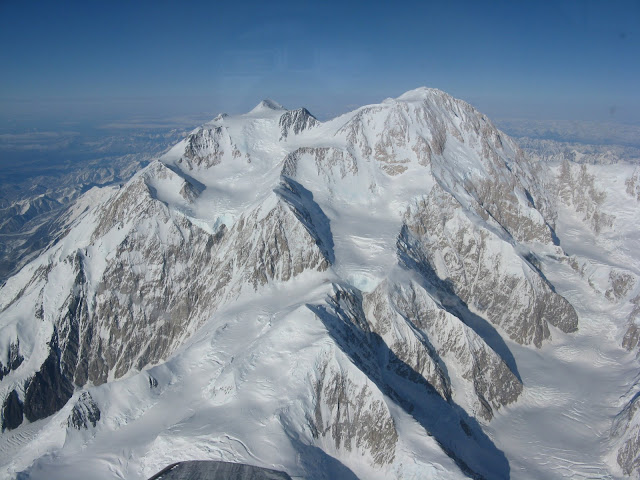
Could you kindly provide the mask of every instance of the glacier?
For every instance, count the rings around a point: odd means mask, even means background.
[[[637,168],[631,165],[582,165],[534,161],[472,106],[436,89],[420,88],[321,123],[305,108],[291,110],[266,99],[245,115],[220,115],[198,128],[123,184],[91,188],[59,217],[60,232],[45,250],[0,286],[0,397],[2,401],[1,472],[21,478],[147,478],[178,460],[214,460],[243,463],[287,472],[292,478],[619,478],[640,472],[640,417],[637,413],[640,249]]]

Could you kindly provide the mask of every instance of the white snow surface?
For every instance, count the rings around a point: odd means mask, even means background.
[[[587,267],[583,277],[570,267],[547,258],[544,263],[545,274],[557,289],[577,310],[580,320],[579,332],[568,335],[554,329],[552,333],[554,340],[537,351],[510,343],[525,385],[525,392],[517,403],[508,407],[486,428],[510,460],[512,478],[532,479],[543,478],[589,479],[594,478],[625,478],[616,460],[614,442],[610,437],[611,423],[628,401],[629,394],[637,391],[638,361],[635,355],[621,348],[622,337],[626,329],[631,300],[640,292],[638,283],[621,301],[611,302],[597,289],[596,277],[608,277],[612,269],[620,269],[638,277],[640,254],[640,203],[625,193],[624,182],[634,171],[633,165],[589,165],[588,171],[596,176],[596,185],[607,194],[601,208],[604,212],[615,216],[614,225],[597,235],[575,210],[561,205],[556,232],[566,253],[575,256]]]
[[[410,148],[398,146],[393,153],[405,170],[396,175],[387,174],[371,156],[361,153],[360,141],[388,130],[384,123],[395,114],[411,117],[416,107],[446,94],[432,89],[416,89],[379,105],[365,106],[280,142],[279,118],[286,110],[274,101],[263,101],[245,116],[219,116],[201,128],[222,128],[239,155],[231,156],[229,147],[220,162],[212,167],[184,166],[185,139],[128,182],[144,180],[169,211],[212,233],[223,224],[229,229],[249,210],[262,206],[268,214],[287,158],[299,148],[324,148],[353,155],[358,171],[341,171],[343,164],[321,169],[309,153],[301,153],[294,179],[311,194],[328,219],[335,258],[327,272],[307,271],[287,282],[272,282],[255,292],[244,290],[239,298],[223,306],[164,362],[101,385],[79,389],[63,409],[51,416],[0,435],[0,476],[38,479],[109,478],[145,479],[176,460],[207,459],[248,463],[287,471],[293,478],[454,479],[467,477],[424,428],[358,370],[329,334],[325,325],[306,305],[321,305],[335,284],[345,283],[369,294],[398,267],[396,243],[405,212],[415,200],[426,196],[437,183],[470,209],[474,199],[463,187],[466,181],[486,175],[478,150],[464,131],[462,143],[447,132],[447,151],[432,157],[429,176]],[[558,248],[548,244],[530,243],[549,282],[575,307],[580,321],[577,333],[566,334],[552,327],[552,340],[539,349],[505,340],[515,359],[525,390],[516,402],[497,411],[492,421],[479,423],[508,461],[512,479],[568,478],[623,478],[608,431],[633,388],[639,365],[636,356],[620,347],[632,298],[640,293],[639,281],[626,296],[613,302],[603,296],[612,267],[640,277],[640,203],[625,193],[624,183],[634,169],[623,165],[589,166],[606,197],[601,209],[616,217],[613,226],[596,234],[573,207],[559,203],[555,229],[562,250],[586,266],[584,275],[558,259]],[[0,398],[32,376],[44,359],[52,328],[51,319],[35,320],[32,310],[38,291],[28,283],[37,268],[57,260],[44,290],[45,303],[60,306],[74,279],[64,259],[77,249],[86,249],[88,279],[99,278],[112,251],[133,224],[110,230],[95,243],[91,238],[98,220],[94,215],[100,205],[119,194],[116,187],[89,190],[75,205],[68,235],[7,282],[0,291],[0,360],[6,361],[9,343],[18,338],[26,360],[0,388]],[[380,400],[389,411],[399,435],[393,463],[375,466],[366,450],[338,448],[326,439],[314,440],[305,416],[313,410],[313,372],[324,361],[371,389],[371,401]],[[79,432],[66,424],[73,406],[83,391],[89,391],[102,413],[97,426]],[[406,136],[414,140],[426,133],[410,121]],[[546,221],[533,207],[524,213],[536,223]],[[192,199],[180,194],[186,182],[197,189]],[[459,115],[435,102],[443,116]],[[12,303],[26,285],[21,301]]]

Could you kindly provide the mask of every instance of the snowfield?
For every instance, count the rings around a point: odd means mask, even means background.
[[[25,479],[119,478],[147,479],[172,462],[209,459],[243,463],[285,471],[294,479],[623,478],[640,475],[640,415],[637,411],[640,323],[640,205],[637,167],[623,164],[601,165],[532,163],[514,143],[471,106],[438,90],[421,88],[321,123],[304,109],[290,110],[266,100],[244,116],[220,116],[199,128],[120,187],[93,188],[64,213],[65,233],[0,288],[0,392],[3,432],[0,436],[0,475]]]

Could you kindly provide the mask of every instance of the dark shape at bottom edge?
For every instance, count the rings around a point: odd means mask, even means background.
[[[172,464],[168,466],[152,477],[148,480],[291,480],[291,478],[287,473],[275,470],[243,464],[218,461],[185,461]]]

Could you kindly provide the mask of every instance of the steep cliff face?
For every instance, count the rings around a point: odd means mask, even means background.
[[[391,293],[392,289],[383,284],[370,295],[363,297],[360,292],[348,286],[333,284],[324,301],[306,305],[322,323],[340,351],[333,360],[320,362],[313,384],[315,407],[310,426],[315,438],[330,438],[337,449],[344,448],[349,452],[356,447],[381,470],[401,461],[403,439],[399,436],[397,424],[400,420],[398,413],[391,413],[390,406],[394,404],[407,414],[433,437],[439,447],[451,457],[459,469],[472,477],[481,478],[503,477],[508,469],[501,454],[489,439],[482,434],[478,422],[456,403],[456,396],[470,412],[487,420],[491,419],[492,411],[484,396],[497,408],[516,399],[523,387],[518,380],[488,347],[475,346],[473,354],[463,347],[454,356],[438,343],[436,349],[431,346],[431,338],[438,342],[441,338],[409,313],[398,314],[404,307],[414,312],[422,306],[420,300],[408,306],[403,301],[416,299],[409,296],[399,299]],[[464,388],[454,380],[453,396],[448,374],[454,375],[460,359],[466,362],[487,361],[486,365],[474,367],[489,372],[498,371],[508,379],[493,377],[494,385],[486,381],[490,375],[479,374],[477,388]],[[402,342],[381,325],[376,317],[385,308],[394,309],[396,314],[382,317],[397,335],[406,335]],[[465,343],[454,328],[446,332],[452,342]],[[422,310],[424,323],[433,321],[432,312]],[[498,399],[491,394],[498,392],[504,393],[510,390],[509,394]],[[481,343],[472,333],[467,332],[474,342]],[[345,366],[343,355],[347,356],[349,368]],[[470,381],[469,372],[461,372]],[[465,368],[475,368],[465,362]],[[487,404],[480,406],[479,398]],[[466,402],[472,395],[475,401]]]
[[[558,187],[558,194],[564,203],[574,208],[582,216],[583,220],[589,223],[596,233],[600,233],[604,229],[611,228],[616,217],[602,211],[602,204],[607,195],[594,184],[595,176],[589,173],[587,165],[577,165],[565,160],[561,165],[557,181]]]
[[[301,108],[296,110],[288,111],[281,115],[278,123],[281,129],[280,140],[286,139],[290,135],[296,136],[306,130],[316,127],[319,123],[315,117],[305,108]]]
[[[407,93],[395,100],[389,99],[383,105],[361,108],[334,134],[345,140],[347,150],[365,160],[373,158],[387,175],[397,176],[409,171],[411,163],[427,168],[421,172],[423,177],[430,177],[454,195],[464,207],[497,224],[519,242],[536,241],[550,243],[553,239],[552,229],[555,217],[552,203],[538,177],[540,167],[531,163],[513,141],[495,128],[487,118],[465,102],[455,99],[438,90],[418,89]]]
[[[573,307],[563,298],[555,293],[541,273],[526,257],[521,256],[513,245],[490,228],[479,226],[478,221],[465,212],[451,195],[436,185],[427,197],[419,200],[407,210],[405,227],[399,240],[399,248],[402,261],[409,267],[417,269],[433,282],[436,288],[459,297],[471,309],[502,328],[512,340],[526,344],[532,343],[539,347],[549,336],[548,322],[566,332],[577,330],[578,319]]]
[[[417,269],[437,282],[437,288],[449,289],[474,311],[505,331],[516,342],[540,346],[549,336],[548,322],[569,333],[577,329],[578,319],[572,306],[556,293],[535,265],[536,261],[528,245],[538,243],[553,246],[555,242],[553,226],[556,216],[551,198],[545,189],[538,166],[531,164],[513,142],[470,106],[438,91],[418,90],[376,106],[364,107],[345,120],[334,134],[332,142],[343,146],[299,148],[286,157],[281,174],[295,179],[314,191],[328,204],[338,206],[341,202],[372,207],[368,214],[385,222],[388,218],[387,203],[401,211],[393,228],[399,239],[399,258],[405,267]],[[387,251],[393,251],[389,238],[385,246]],[[336,214],[335,223],[342,221]]]
[[[190,170],[196,167],[208,168],[220,164],[225,154],[229,155],[233,158],[237,158],[242,155],[231,139],[227,131],[224,127],[214,127],[212,128],[202,128],[191,134],[187,138],[182,160]]]
[[[537,169],[508,138],[469,105],[434,89],[419,89],[322,123],[304,109],[290,111],[268,100],[243,116],[222,115],[202,126],[123,185],[88,192],[67,214],[65,235],[0,288],[0,392],[3,426],[7,431],[54,414],[66,428],[50,451],[71,452],[77,442],[84,442],[88,458],[99,456],[98,441],[114,446],[113,435],[140,436],[129,452],[138,467],[118,466],[121,476],[141,476],[156,471],[154,448],[166,453],[191,436],[234,458],[275,458],[295,474],[406,478],[427,471],[447,477],[508,478],[510,463],[482,429],[506,406],[516,403],[525,389],[509,342],[540,348],[550,337],[550,324],[567,333],[577,330],[579,320],[572,306],[557,293],[538,265],[536,251],[563,256],[555,237],[556,210]],[[36,472],[51,460],[25,451],[7,469]]]
[[[423,376],[447,401],[454,400],[476,416],[490,420],[494,411],[517,400],[523,389],[523,385],[517,374],[516,366],[505,345],[497,340],[497,336],[483,339],[481,335],[486,333],[476,324],[479,334],[464,321],[472,322],[462,309],[451,308],[447,309],[434,299],[418,281],[413,280],[406,283],[383,283],[373,292],[365,297],[366,310],[370,313],[371,325],[397,357]]]
[[[625,182],[626,191],[630,196],[640,202],[640,168],[636,168],[631,176],[629,176]]]
[[[640,469],[640,397],[636,394],[628,401],[614,419],[611,431],[611,436],[616,447],[614,452],[615,460],[626,476],[634,476]]]

